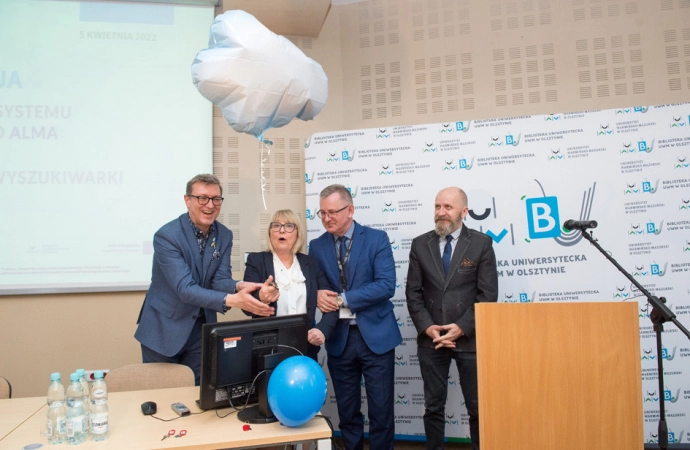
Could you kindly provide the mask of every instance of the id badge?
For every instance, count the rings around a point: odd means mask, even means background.
[[[351,308],[343,307],[339,309],[339,318],[342,319],[354,319],[356,318],[356,314],[352,313],[350,309]]]

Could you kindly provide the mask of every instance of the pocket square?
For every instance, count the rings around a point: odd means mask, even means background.
[[[221,255],[217,250],[212,254],[212,258],[211,261],[216,261],[214,260],[220,259]]]
[[[467,258],[464,258],[461,263],[460,265],[463,267],[474,267],[474,263]]]

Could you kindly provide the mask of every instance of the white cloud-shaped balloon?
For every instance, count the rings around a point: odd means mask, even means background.
[[[270,31],[251,15],[243,11],[233,10],[217,16],[210,30],[209,48],[199,52],[192,65],[193,82],[202,95],[220,108],[227,122],[235,131],[248,133],[260,138],[266,130],[283,126],[295,118],[311,121],[322,109],[328,97],[328,80],[320,64],[308,57],[287,39]]]

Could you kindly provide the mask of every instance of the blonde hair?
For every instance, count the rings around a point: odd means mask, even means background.
[[[299,252],[306,244],[306,237],[300,220],[296,213],[289,209],[283,209],[275,212],[272,217],[271,222],[279,221],[280,220],[286,223],[294,223],[296,227],[294,233],[297,233],[297,237],[292,249],[292,253],[295,254]],[[274,254],[274,249],[271,242],[271,235],[270,224],[267,229],[268,239],[268,249]]]

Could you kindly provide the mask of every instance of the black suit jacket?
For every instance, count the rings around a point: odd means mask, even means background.
[[[297,252],[296,256],[305,279],[307,297],[306,301],[307,313],[312,322],[312,327],[318,328],[323,332],[319,325],[316,324],[315,318],[317,306],[317,294],[319,289],[330,289],[330,286],[317,260],[310,256]],[[244,281],[263,283],[271,275],[275,280],[275,271],[273,263],[273,253],[269,251],[250,253],[247,258],[244,276]],[[316,360],[320,347],[309,344],[308,347],[309,356]],[[258,300],[259,290],[257,290],[252,293]],[[245,311],[243,312],[254,317],[259,317]]]
[[[438,234],[433,230],[414,239],[411,246],[406,287],[406,295],[408,310],[418,333],[418,346],[434,348],[433,340],[425,334],[425,330],[432,325],[442,325],[456,323],[465,334],[456,341],[456,351],[476,352],[474,305],[478,302],[496,302],[498,295],[498,285],[496,261],[491,238],[484,234],[463,226],[453,253],[448,274],[444,274],[440,251]]]

